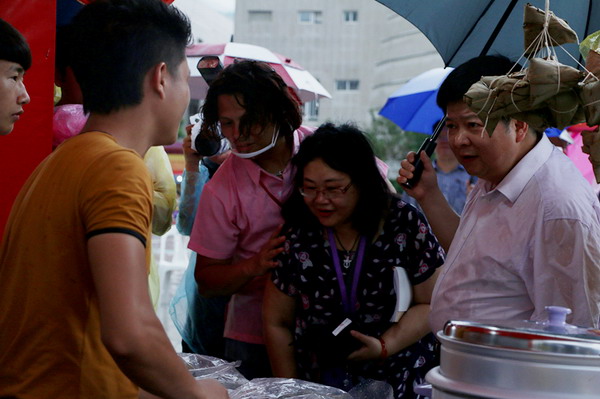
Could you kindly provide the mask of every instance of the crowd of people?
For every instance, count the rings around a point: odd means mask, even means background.
[[[376,157],[366,135],[352,124],[324,124],[317,128],[303,126],[299,101],[275,70],[258,61],[238,61],[224,68],[211,83],[202,108],[200,134],[218,141],[226,139],[230,150],[205,158],[192,149],[190,131],[184,141],[185,173],[177,220],[179,232],[190,235],[189,247],[194,253],[186,272],[187,308],[181,318],[184,351],[240,361],[239,371],[247,378],[272,377],[298,378],[348,390],[367,379],[389,382],[396,398],[418,398],[415,388],[440,361],[436,334],[449,319],[500,322],[544,319],[547,304],[571,308],[570,323],[597,329],[600,317],[600,201],[579,170],[548,138],[515,115],[502,118],[492,133],[462,97],[481,77],[507,74],[516,63],[502,56],[478,56],[455,68],[440,87],[437,102],[445,114],[436,161],[420,153],[424,168],[420,179],[400,196],[387,178],[387,165]],[[69,72],[75,78],[86,117],[79,133],[61,143],[35,170],[15,200],[0,249],[0,397],[43,398],[227,398],[227,389],[212,379],[195,380],[173,349],[153,309],[148,280],[151,267],[151,232],[170,228],[172,204],[159,207],[161,186],[144,160],[150,148],[173,143],[190,97],[185,49],[192,35],[188,18],[160,0],[102,0],[83,7],[70,24]],[[9,134],[29,100],[23,74],[33,64],[26,39],[9,24],[0,19],[0,134]],[[413,177],[415,152],[408,153],[396,177],[400,186]]]

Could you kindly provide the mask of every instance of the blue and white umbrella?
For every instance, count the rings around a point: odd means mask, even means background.
[[[427,134],[433,134],[433,124],[438,121],[443,117],[443,111],[437,106],[436,101],[437,92],[441,84],[453,68],[435,68],[425,72],[411,79],[390,96],[382,109],[380,110],[379,115],[383,116],[390,120],[405,130]]]

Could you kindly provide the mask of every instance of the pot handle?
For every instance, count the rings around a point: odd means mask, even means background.
[[[572,312],[570,308],[563,307],[557,306],[546,306],[545,309],[548,313],[548,319],[547,324],[552,327],[563,327],[567,325],[566,320],[567,315],[571,314]]]
[[[427,383],[423,383],[416,386],[415,385],[414,391],[416,394],[424,396],[428,398],[432,398],[432,385]]]

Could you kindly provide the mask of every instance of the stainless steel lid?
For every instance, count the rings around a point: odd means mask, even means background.
[[[565,322],[566,314],[570,313],[569,309],[557,307],[547,307],[549,311],[549,320],[545,322],[524,321],[513,323],[500,322],[496,323],[483,323],[468,321],[458,321],[452,320],[446,323],[443,332],[443,338],[455,341],[500,348],[514,349],[537,352],[548,352],[552,353],[596,356],[600,356],[600,330],[584,328],[570,325]]]

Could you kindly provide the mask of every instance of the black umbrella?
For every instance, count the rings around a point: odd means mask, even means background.
[[[545,9],[545,0],[377,0],[413,24],[427,37],[437,50],[447,66],[455,67],[476,56],[502,54],[516,61],[524,51],[523,26],[523,13],[525,4],[529,3],[538,8]],[[549,9],[557,16],[567,21],[570,27],[577,33],[580,41],[588,35],[600,29],[600,0],[551,0]],[[561,63],[576,67],[578,63],[562,50],[558,49],[557,54]],[[580,57],[577,44],[567,44],[563,46],[576,60]]]

